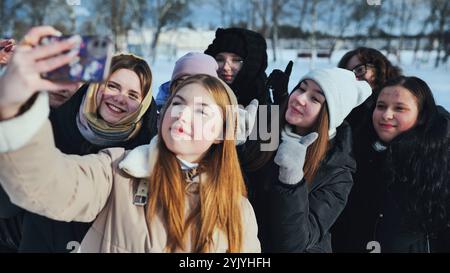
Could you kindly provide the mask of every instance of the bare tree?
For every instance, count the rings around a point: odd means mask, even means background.
[[[222,26],[226,26],[227,25],[229,21],[227,21],[227,16],[230,12],[229,6],[230,0],[215,0],[217,1],[208,2],[212,4],[212,6],[220,12],[221,24]]]
[[[299,2],[299,8],[300,12],[299,19],[299,26],[303,31],[303,22],[304,24],[306,17],[307,19],[307,15],[311,8],[310,1],[302,1],[304,2]],[[294,3],[296,3],[295,1]]]
[[[387,34],[386,41],[387,39],[386,49],[387,53],[386,54],[388,58],[390,54],[393,54],[398,58],[396,53],[392,44],[392,35],[390,32],[394,29],[395,29],[397,21],[398,7],[397,3],[393,1],[391,1],[387,4],[381,6],[385,7],[383,11],[385,14],[385,24],[387,28],[387,31],[385,31]]]
[[[189,2],[185,0],[153,0],[150,5],[154,19],[155,32],[154,33],[151,48],[152,61],[155,61],[157,53],[156,50],[158,42],[159,37],[163,28],[172,24],[176,24],[186,17],[188,10]]]
[[[450,31],[449,27],[450,23],[450,3],[445,0],[431,0],[430,4],[431,6],[431,15],[433,19],[434,24],[433,25],[433,31],[432,35],[435,36],[437,43],[437,48],[436,46],[437,52],[435,62],[435,67],[438,67],[441,61],[446,60],[448,53],[448,39],[446,39],[446,35]],[[445,55],[441,57],[441,53],[443,50]]]
[[[242,1],[240,0],[215,0],[217,1],[202,0],[220,13],[220,23],[221,27],[251,27],[255,25],[255,18],[256,20],[255,11],[253,8],[254,3],[261,1],[259,0]]]
[[[113,36],[116,51],[124,50],[126,38],[128,32],[132,27],[132,25],[136,18],[136,14],[132,8],[136,1],[124,0],[111,0],[107,2],[101,1],[95,1],[95,8],[100,15],[97,19],[105,26],[108,26]]]
[[[24,1],[8,1],[2,0],[4,1],[0,1],[0,25],[1,23],[0,35],[6,35],[6,33],[10,31],[14,26],[16,21],[18,20],[17,15],[17,10],[21,10],[23,5],[24,5]]]
[[[258,0],[252,0],[248,2],[249,20],[249,24],[248,24],[250,29],[255,30],[257,27],[257,11],[255,7]]]
[[[53,25],[63,32],[67,32],[72,29],[70,27],[71,24],[66,19],[71,16],[73,12],[73,7],[69,6],[64,0],[50,0],[46,1],[30,0],[19,0],[17,1],[0,1],[0,21],[2,25],[1,33],[10,32],[15,36],[19,37],[23,36],[28,29],[33,26],[46,24]]]
[[[417,33],[416,34],[414,49],[414,52],[413,63],[417,63],[417,54],[418,52],[421,48],[421,41],[425,36],[426,31],[430,26],[432,22],[432,17],[430,11],[431,11],[428,7],[428,13],[426,17],[423,21],[421,30]],[[418,9],[426,9],[428,6],[428,4],[420,3]]]
[[[418,0],[403,0],[401,1],[400,12],[400,16],[398,17],[400,21],[399,50],[402,51],[404,47],[404,39],[405,35],[409,34],[409,31],[411,23],[413,18],[417,16],[417,8],[420,3]],[[401,63],[401,54],[398,54],[398,62]]]
[[[273,61],[276,62],[277,57],[278,35],[279,22],[280,18],[286,11],[285,9],[290,0],[272,0],[271,3],[271,14],[272,30],[271,34],[272,41]]]
[[[251,3],[251,7],[255,13],[256,14],[256,18],[259,18],[259,20],[255,20],[256,24],[255,25],[255,29],[253,30],[256,30],[261,33],[264,37],[268,37],[270,29],[268,25],[269,21],[269,15],[270,17],[269,11],[271,10],[266,7],[270,7],[270,0],[253,0]]]

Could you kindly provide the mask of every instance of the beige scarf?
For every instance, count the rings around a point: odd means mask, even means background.
[[[117,124],[113,125],[107,122],[98,115],[98,109],[101,97],[99,93],[100,88],[100,84],[90,84],[87,91],[80,108],[80,112],[77,119],[79,129],[83,136],[89,141],[94,144],[104,146],[114,145],[121,142],[126,141],[134,137],[139,131],[142,125],[142,118],[150,106],[152,98],[152,92],[151,87],[136,111],[120,120]]]

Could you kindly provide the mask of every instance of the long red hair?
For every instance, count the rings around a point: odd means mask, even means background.
[[[172,252],[179,250],[185,251],[202,252],[211,251],[213,233],[218,229],[222,231],[227,235],[228,243],[228,252],[241,252],[243,237],[242,231],[243,227],[241,213],[241,198],[247,194],[236,151],[234,137],[224,137],[223,143],[213,144],[200,162],[199,167],[202,172],[199,193],[199,202],[189,215],[185,215],[186,202],[185,181],[182,175],[180,164],[175,154],[168,150],[159,131],[159,153],[154,169],[150,178],[149,189],[149,202],[147,210],[147,219],[149,224],[157,214],[164,220],[167,231],[167,243],[166,250]],[[195,83],[201,85],[207,89],[224,114],[224,124],[223,131],[225,136],[234,136],[236,128],[236,114],[232,111],[226,111],[226,106],[238,104],[226,85],[218,79],[205,75],[196,75],[187,79],[179,85],[166,104],[170,105],[175,94],[186,85]],[[191,240],[192,250],[186,249],[186,237],[189,227],[191,231]],[[161,121],[167,112],[163,111]]]

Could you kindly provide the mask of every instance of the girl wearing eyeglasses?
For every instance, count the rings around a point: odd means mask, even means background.
[[[217,75],[229,85],[236,95],[238,99],[238,103],[245,106],[249,105],[253,99],[257,99],[260,105],[266,105],[271,104],[270,93],[266,85],[267,76],[265,72],[267,65],[266,41],[262,35],[256,32],[245,29],[237,28],[232,28],[224,29],[220,28],[216,30],[215,38],[204,52],[216,59],[218,66]]]
[[[371,120],[368,120],[375,103],[375,95],[378,94],[381,89],[388,80],[402,75],[402,71],[399,67],[395,66],[379,51],[372,48],[360,47],[348,52],[342,57],[338,64],[338,67],[353,71],[358,80],[363,80],[369,83],[372,88],[373,94],[361,105],[353,110],[346,119],[350,124],[354,130],[363,124],[367,124]]]

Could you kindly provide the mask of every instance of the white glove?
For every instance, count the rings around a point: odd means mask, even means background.
[[[236,133],[236,145],[241,145],[245,143],[248,137],[251,133],[255,124],[258,107],[259,103],[257,99],[253,99],[250,103],[245,109],[239,108],[238,111],[237,132]]]
[[[293,133],[287,133],[284,129],[282,132],[282,141],[279,147],[276,155],[274,161],[280,168],[279,175],[279,179],[282,183],[293,185],[301,181],[304,175],[303,170],[307,148],[318,138],[318,133],[313,132],[305,136],[300,136]]]

